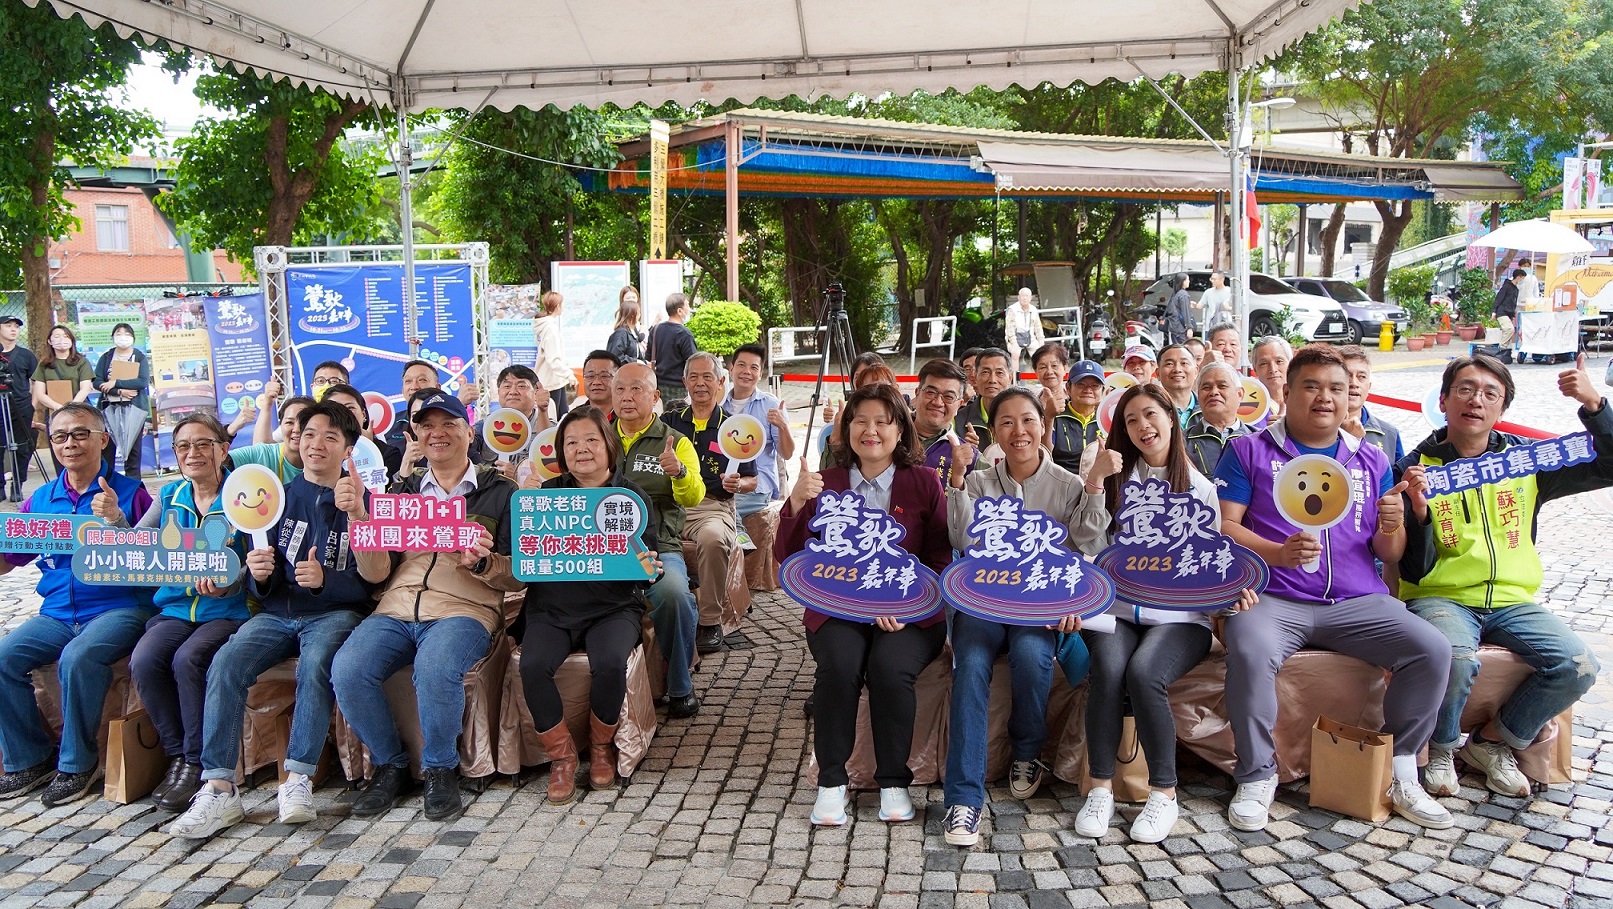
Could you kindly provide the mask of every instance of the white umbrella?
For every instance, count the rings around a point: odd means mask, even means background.
[[[1564,225],[1541,220],[1529,220],[1507,224],[1474,241],[1471,245],[1543,253],[1569,254],[1591,252],[1595,247],[1576,231]]]

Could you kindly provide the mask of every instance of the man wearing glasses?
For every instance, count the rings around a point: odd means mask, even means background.
[[[310,394],[316,400],[322,400],[324,392],[329,386],[351,384],[349,372],[345,366],[339,362],[334,360],[322,362],[316,366],[310,384]]]
[[[0,777],[0,800],[16,798],[49,783],[41,800],[49,808],[87,795],[101,775],[97,735],[114,663],[128,656],[154,613],[149,597],[128,586],[85,584],[73,576],[70,554],[39,555],[40,578],[36,590],[42,600],[40,612],[0,640],[0,746],[5,772]],[[85,403],[69,403],[51,415],[49,441],[62,470],[57,477],[34,492],[20,508],[23,513],[109,517],[119,511],[137,523],[153,502],[141,482],[111,471],[101,456],[110,439],[101,412]],[[35,702],[31,671],[53,663],[58,664],[63,720],[59,753],[54,747]],[[30,563],[36,556],[9,553],[0,560],[0,575]]]
[[[955,468],[965,473],[974,467],[977,449],[963,446],[955,430],[954,422],[965,401],[967,383],[964,370],[950,360],[936,359],[928,362],[918,371],[919,385],[913,400],[915,426],[924,452],[924,464],[936,469],[942,478],[943,489],[950,492],[949,474]],[[958,453],[966,450],[966,458],[959,464]]]
[[[1613,415],[1594,387],[1582,353],[1575,367],[1559,374],[1560,393],[1580,403],[1579,419],[1595,439],[1595,461],[1485,483],[1478,488],[1430,499],[1425,468],[1505,450],[1529,441],[1495,431],[1495,425],[1515,398],[1515,386],[1506,365],[1484,354],[1453,359],[1443,372],[1439,407],[1448,420],[1395,466],[1409,484],[1411,533],[1401,563],[1401,595],[1410,610],[1440,630],[1452,643],[1453,657],[1446,693],[1438,712],[1423,780],[1431,795],[1455,795],[1459,788],[1453,758],[1463,731],[1459,722],[1479,669],[1477,650],[1482,642],[1506,647],[1531,665],[1535,674],[1518,687],[1493,720],[1470,734],[1461,755],[1467,764],[1484,772],[1489,790],[1511,797],[1528,797],[1530,784],[1518,768],[1513,751],[1528,747],[1551,719],[1569,707],[1593,686],[1599,667],[1591,649],[1563,621],[1534,601],[1544,573],[1534,539],[1540,505],[1559,497],[1613,485]]]

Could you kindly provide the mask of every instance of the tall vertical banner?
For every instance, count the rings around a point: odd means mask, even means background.
[[[1563,162],[1563,199],[1562,210],[1576,210],[1581,208],[1584,195],[1584,186],[1585,160],[1577,157],[1566,157]]]
[[[591,262],[551,262],[551,289],[562,293],[563,303],[560,330],[563,347],[563,360],[568,367],[581,368],[589,351],[604,348],[614,326],[620,290],[631,281],[629,263],[622,261],[595,261]]]
[[[216,408],[212,362],[212,341],[209,335],[201,296],[170,298],[148,298],[145,302],[148,364],[150,368],[154,431],[152,435],[156,465],[165,469],[177,466],[171,447],[172,426],[180,417],[198,409]]]
[[[668,152],[670,133],[669,123],[652,119],[650,125],[651,152],[650,157],[650,200],[651,206],[649,246],[651,259],[665,259],[666,254]]]
[[[646,329],[666,320],[665,300],[673,293],[681,293],[684,289],[682,260],[642,260],[639,264],[639,282],[642,324]]]
[[[285,281],[293,367],[299,393],[307,393],[314,366],[329,359],[341,362],[349,371],[356,388],[389,392],[400,387],[402,366],[410,359],[411,340],[419,340],[419,358],[436,366],[441,387],[452,393],[474,380],[475,347],[471,267],[468,263],[415,263],[417,325],[408,327],[402,292],[403,263],[378,263],[358,265],[301,265],[286,268]]]
[[[214,387],[220,420],[227,424],[236,418],[245,406],[256,399],[271,376],[269,335],[263,294],[245,294],[240,296],[203,298],[202,303],[211,342]],[[233,448],[251,444],[251,432],[237,434]]]
[[[539,315],[542,290],[541,284],[489,285],[484,293],[490,317],[488,328],[488,361],[486,365],[491,380],[505,368],[512,365],[536,366],[538,351],[532,322]]]
[[[1601,207],[1601,203],[1603,159],[1595,158],[1591,159],[1583,159],[1585,194],[1585,207],[1595,209]]]

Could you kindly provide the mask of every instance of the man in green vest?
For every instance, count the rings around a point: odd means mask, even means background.
[[[620,472],[646,491],[659,523],[659,555],[665,574],[649,589],[650,615],[656,631],[657,643],[668,664],[667,687],[669,718],[690,718],[699,712],[700,700],[694,693],[691,671],[694,658],[697,611],[682,553],[681,535],[687,508],[700,504],[706,492],[694,446],[687,437],[671,429],[654,413],[659,397],[656,374],[647,364],[633,363],[620,367],[612,383],[612,395],[622,453]]]

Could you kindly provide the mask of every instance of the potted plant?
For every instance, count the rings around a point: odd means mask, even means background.
[[[1489,270],[1481,268],[1468,268],[1462,272],[1455,290],[1456,328],[1459,337],[1464,341],[1470,342],[1482,338],[1484,328],[1482,323],[1488,314],[1489,305],[1493,298],[1495,290]]]

